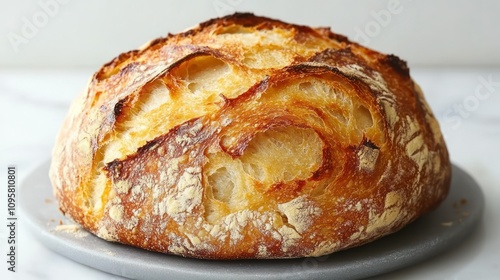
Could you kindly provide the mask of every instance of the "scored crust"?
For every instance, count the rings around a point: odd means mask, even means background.
[[[236,14],[205,22],[186,32],[154,40],[140,49],[121,54],[95,73],[85,91],[73,104],[57,138],[53,153],[50,176],[61,211],[88,230],[101,238],[155,251],[199,258],[227,259],[244,258],[286,258],[323,255],[366,243],[396,231],[437,206],[448,194],[451,169],[447,150],[438,125],[419,88],[411,78],[405,62],[393,55],[385,55],[356,44],[326,28],[311,28],[247,14]]]

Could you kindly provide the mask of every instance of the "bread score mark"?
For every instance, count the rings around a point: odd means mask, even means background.
[[[121,160],[115,160],[107,164],[105,169],[112,182],[114,190],[111,194],[120,198],[112,200],[119,204],[110,204],[101,225],[103,233],[123,242],[138,242],[133,236],[123,233],[125,229],[132,229],[120,221],[127,220],[137,221],[140,211],[129,211],[139,208],[141,199],[136,199],[139,193],[152,193],[151,205],[155,205],[152,217],[138,223],[136,230],[160,232],[171,221],[180,225],[195,218],[192,213],[204,211],[202,202],[205,191],[202,186],[202,169],[206,161],[206,150],[220,150],[236,159],[243,156],[250,142],[257,133],[271,130],[281,127],[293,126],[311,129],[320,135],[317,141],[322,142],[321,163],[309,177],[309,189],[304,188],[305,180],[276,183],[275,187],[286,188],[283,193],[289,192],[289,186],[296,184],[301,186],[293,196],[278,197],[277,209],[230,212],[220,220],[212,224],[202,220],[197,223],[208,231],[204,234],[222,239],[227,238],[233,243],[243,238],[242,230],[248,229],[241,217],[250,217],[263,216],[264,222],[258,226],[269,230],[284,251],[289,250],[307,231],[314,218],[321,213],[321,209],[314,205],[314,199],[308,193],[312,191],[311,186],[318,185],[321,180],[334,176],[333,169],[334,156],[338,155],[340,149],[334,150],[330,145],[341,148],[332,136],[316,123],[309,123],[295,114],[292,109],[274,110],[285,107],[286,103],[277,103],[265,111],[259,111],[257,104],[274,88],[280,88],[295,75],[302,77],[312,76],[321,81],[321,74],[330,73],[338,74],[338,70],[320,66],[300,65],[295,68],[291,67],[284,70],[287,74],[279,73],[254,86],[246,93],[232,99],[226,98],[225,104],[216,115],[197,118],[175,127],[166,134],[148,142],[135,153]],[[365,140],[357,154],[361,158],[360,167],[370,171],[368,163],[374,164],[378,155],[378,149],[373,142]],[[187,248],[185,243],[188,239],[190,246],[196,250],[207,246],[201,237],[204,233],[187,230],[185,241],[168,240],[173,248]],[[251,115],[257,116],[260,121],[247,132],[240,119],[251,122]],[[241,112],[240,108],[258,108],[252,112]],[[238,227],[233,223],[230,217],[235,217],[238,222]],[[229,120],[221,123],[212,120],[222,119]],[[216,227],[221,234],[213,234]],[[276,228],[275,223],[282,224]],[[268,119],[266,113],[272,115]],[[241,129],[235,134],[236,128]],[[315,103],[313,95],[311,101]]]

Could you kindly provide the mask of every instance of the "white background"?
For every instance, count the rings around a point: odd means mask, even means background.
[[[84,87],[87,80],[99,66],[121,53],[138,47],[154,38],[181,31],[211,18],[237,11],[247,11],[295,23],[316,26],[330,26],[335,31],[383,52],[395,54],[408,61],[413,78],[420,84],[443,130],[452,161],[472,175],[478,182],[485,193],[486,205],[483,224],[461,246],[414,266],[377,278],[385,279],[497,279],[500,274],[500,218],[500,151],[497,147],[500,140],[500,1],[442,0],[400,0],[395,11],[391,0],[369,1],[305,1],[225,0],[176,1],[152,1],[0,0],[0,273],[0,279],[122,279],[81,265],[46,249],[27,229],[21,216],[19,232],[19,273],[13,275],[6,272],[4,259],[6,229],[4,225],[6,168],[10,164],[17,164],[20,183],[36,167],[49,158],[55,136],[72,100]],[[475,94],[478,88],[489,92],[486,98],[478,99]],[[466,108],[462,115],[456,108]]]
[[[389,0],[369,1],[338,1],[236,0],[158,1],[115,0],[111,1],[91,0],[84,1],[68,0],[26,0],[22,1],[0,0],[0,66],[97,66],[123,52],[136,48],[151,39],[180,31],[211,18],[237,11],[247,11],[296,23],[315,26],[330,26],[333,30],[384,52],[393,53],[409,61],[411,66],[426,65],[500,65],[500,33],[500,1],[490,0],[471,1],[467,0],[395,0],[399,5],[396,13],[389,13],[391,18],[384,16]],[[369,40],[361,39],[358,30],[370,35]],[[16,35],[26,38],[21,42],[13,39]]]

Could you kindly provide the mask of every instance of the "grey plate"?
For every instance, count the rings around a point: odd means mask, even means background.
[[[457,166],[453,166],[453,176],[450,194],[438,209],[424,216],[398,232],[363,246],[321,257],[283,260],[259,260],[215,261],[191,259],[157,253],[115,243],[106,242],[82,230],[76,234],[54,229],[60,220],[67,221],[58,210],[57,204],[52,200],[52,188],[47,175],[49,164],[48,161],[28,176],[21,187],[21,208],[32,232],[46,246],[62,255],[81,263],[117,275],[139,279],[229,279],[233,280],[248,279],[357,279],[381,274],[414,264],[457,245],[472,232],[480,220],[484,205],[484,197],[477,183],[466,173]]]

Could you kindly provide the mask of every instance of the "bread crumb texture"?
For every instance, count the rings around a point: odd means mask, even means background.
[[[85,91],[72,105],[60,132],[54,149],[50,175],[61,210],[88,230],[101,238],[160,252],[199,258],[226,259],[251,258],[290,258],[323,255],[366,243],[396,231],[438,205],[447,196],[450,180],[450,161],[439,127],[419,88],[412,80],[405,62],[393,55],[385,55],[359,45],[325,28],[311,28],[247,14],[236,14],[202,23],[191,30],[151,41],[140,49],[121,54],[96,72]]]

